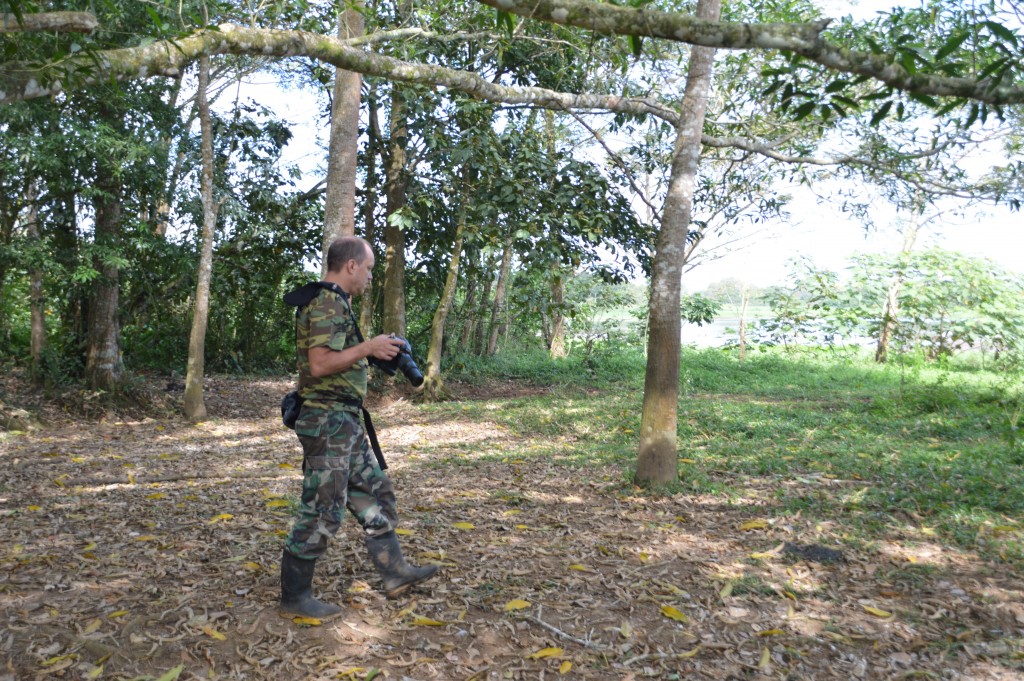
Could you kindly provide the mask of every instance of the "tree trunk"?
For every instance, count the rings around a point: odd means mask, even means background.
[[[899,297],[903,281],[902,269],[898,269],[893,275],[888,288],[876,347],[875,362],[880,363],[886,363],[888,356],[888,351],[892,337],[895,332],[900,309]],[[906,230],[903,235],[903,244],[901,250],[901,255],[908,255],[912,250],[922,225],[918,217]]]
[[[462,307],[462,331],[460,336],[459,347],[464,351],[469,351],[471,342],[474,337],[475,331],[476,299],[478,284],[478,277],[473,274],[471,269],[467,267],[466,286],[466,292],[464,301]],[[468,262],[473,262],[471,257]]]
[[[681,320],[680,313],[681,278],[687,235],[692,213],[692,205],[715,49],[693,46],[674,151],[670,180],[653,267],[651,293],[649,304],[649,339],[636,478],[637,484],[648,486],[666,485],[677,479],[677,435]],[[722,0],[698,0],[696,16],[701,19],[718,20]]]
[[[29,293],[31,314],[31,352],[30,375],[33,381],[37,383],[41,380],[41,366],[42,354],[45,348],[46,336],[42,267],[41,263],[33,262],[29,270],[30,282],[30,289]],[[33,184],[27,193],[28,212],[26,220],[27,235],[31,243],[36,244],[40,239],[37,198],[38,192]]]
[[[376,237],[375,211],[377,200],[378,184],[377,159],[381,144],[377,122],[376,84],[372,84],[368,98],[368,115],[370,122],[368,129],[368,140],[366,156],[366,174],[364,216],[364,235],[367,242],[373,244]],[[373,316],[375,307],[374,302],[374,288],[371,280],[367,285],[360,302],[360,329],[366,338],[372,337]]]
[[[463,239],[465,233],[470,182],[467,175],[470,171],[463,169],[461,199],[456,234],[451,253],[450,265],[442,295],[432,320],[430,345],[428,351],[424,390],[424,394],[428,400],[435,401],[443,396],[443,382],[440,371],[445,325],[457,287]]]
[[[565,318],[563,309],[565,288],[565,282],[561,268],[555,265],[551,281],[551,301],[550,344],[549,349],[550,357],[554,359],[563,358],[567,356],[565,337]]]
[[[208,57],[201,57],[199,65],[198,102],[202,140],[202,159],[201,188],[203,211],[203,225],[200,258],[198,267],[193,320],[190,338],[184,400],[185,417],[192,421],[199,421],[206,418],[207,412],[203,397],[205,338],[208,320],[213,244],[217,215],[213,186],[214,177],[213,134],[208,98],[209,74],[210,65]]]
[[[512,238],[510,234],[505,245],[491,312],[490,329],[490,334],[487,345],[486,352],[488,356],[494,355],[497,351],[498,336],[501,330],[501,319],[505,303],[505,295],[511,266],[512,252]]]
[[[87,382],[94,390],[119,391],[123,380],[123,367],[120,349],[119,304],[119,268],[97,253],[93,258],[93,267],[99,272],[88,307],[86,369]],[[106,164],[110,159],[103,159],[97,165],[96,187],[98,191],[93,201],[95,214],[95,243],[102,249],[115,252],[119,249],[121,240],[122,187],[112,168]]]
[[[386,194],[385,263],[383,313],[383,331],[405,337],[404,261],[405,239],[404,229],[392,219],[406,204],[406,149],[407,137],[406,106],[404,94],[398,84],[393,84],[392,89],[392,103],[390,121],[390,150],[387,169]]]
[[[746,318],[750,297],[750,289],[744,286],[740,291],[741,298],[740,313],[738,325],[739,345],[739,359],[741,363],[746,360],[747,348],[746,325]]]
[[[327,249],[337,237],[355,235],[355,192],[359,129],[359,117],[361,86],[361,74],[336,68],[333,95],[324,219],[323,257],[322,274],[327,275]],[[364,32],[364,22],[358,6],[347,6],[340,16],[337,36],[341,40],[361,36]]]
[[[489,255],[484,257],[484,266],[481,274],[484,278],[484,286],[476,313],[473,345],[475,354],[481,355],[485,354],[488,335],[488,327],[486,323],[488,308],[490,301],[491,291],[494,285],[494,279],[491,273],[493,268],[493,259]]]

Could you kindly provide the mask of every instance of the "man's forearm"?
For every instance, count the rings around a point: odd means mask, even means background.
[[[348,370],[358,362],[371,355],[369,343],[364,342],[339,351],[320,346],[309,349],[310,370],[313,377],[321,377],[343,372]]]

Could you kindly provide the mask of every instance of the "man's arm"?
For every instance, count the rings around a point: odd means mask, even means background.
[[[326,346],[318,346],[308,349],[308,355],[311,375],[316,378],[346,371],[362,359],[372,356],[385,361],[392,359],[398,354],[402,346],[402,340],[386,335],[380,335],[367,341],[340,351],[333,350]]]

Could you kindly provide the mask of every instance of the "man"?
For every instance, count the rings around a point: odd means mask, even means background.
[[[435,574],[438,566],[416,567],[405,562],[394,531],[399,521],[391,481],[381,469],[369,445],[359,414],[367,388],[368,357],[387,361],[397,356],[403,341],[383,334],[363,341],[350,305],[351,296],[362,294],[371,280],[374,256],[368,242],[356,237],[341,237],[328,247],[328,273],[322,283],[307,285],[285,298],[297,306],[296,341],[299,375],[299,393],[304,402],[294,427],[304,450],[302,498],[297,516],[284,548],[281,569],[281,609],[286,613],[322,619],[339,615],[341,608],[314,598],[311,587],[315,563],[339,529],[346,506],[364,529],[367,549],[382,578],[386,595],[393,598]]]

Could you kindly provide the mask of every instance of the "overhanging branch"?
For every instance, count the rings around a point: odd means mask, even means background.
[[[23,14],[21,23],[14,14],[0,14],[0,33],[35,32],[91,33],[98,28],[98,21],[92,14],[85,12],[50,12],[46,13]]]

